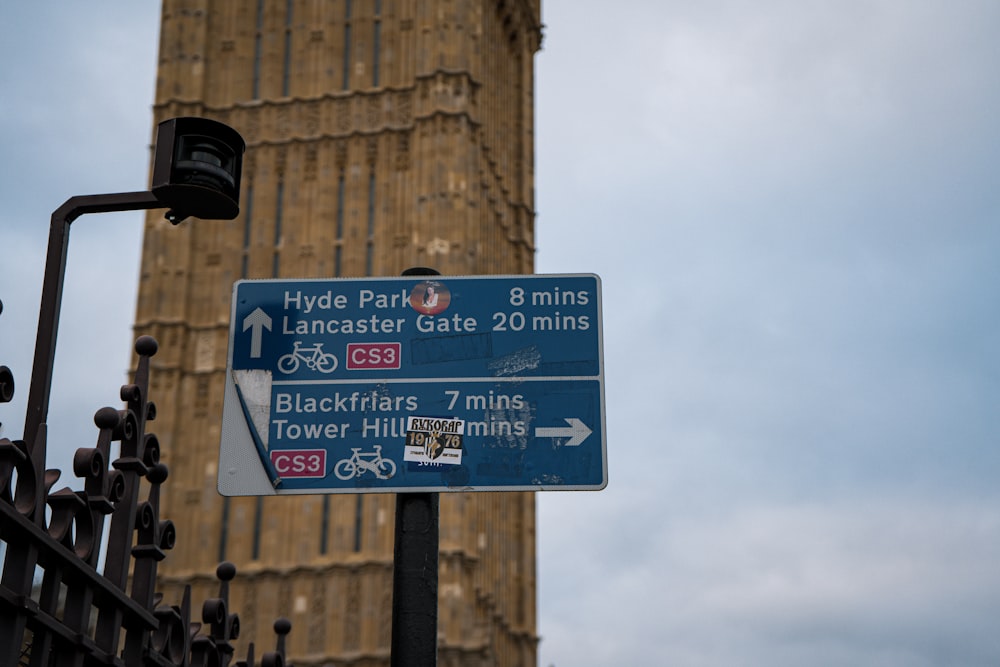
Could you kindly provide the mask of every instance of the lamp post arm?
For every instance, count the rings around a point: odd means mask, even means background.
[[[39,427],[46,422],[48,412],[62,293],[65,275],[70,226],[77,217],[84,214],[160,208],[165,206],[150,191],[96,195],[73,196],[53,212],[51,219],[32,369],[28,396],[24,430],[24,438],[31,451],[34,447]]]
[[[166,204],[159,201],[152,192],[146,191],[137,192],[75,196],[71,197],[52,213],[52,226],[56,224],[57,220],[68,225],[81,215],[95,213],[116,212],[134,210],[143,210],[157,208],[165,208]]]

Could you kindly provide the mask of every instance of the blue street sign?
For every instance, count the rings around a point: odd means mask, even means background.
[[[532,490],[598,490],[607,484],[600,281],[596,275],[414,276],[395,278],[239,281],[234,288],[220,455],[218,489],[224,495],[260,495],[353,492]]]

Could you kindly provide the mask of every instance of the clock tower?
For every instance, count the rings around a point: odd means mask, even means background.
[[[533,57],[541,42],[540,0],[163,0],[154,124],[171,117],[194,116],[216,119],[237,129],[247,142],[239,217],[228,222],[194,221],[175,229],[157,213],[149,213],[145,227],[135,333],[155,335],[162,350],[153,360],[151,393],[160,406],[151,428],[160,440],[171,478],[165,486],[161,515],[176,522],[178,542],[160,567],[160,589],[172,600],[190,583],[197,598],[213,594],[215,566],[223,559],[236,563],[239,572],[231,596],[242,622],[237,658],[252,640],[261,652],[273,647],[272,619],[284,615],[293,622],[287,652],[296,666],[389,665],[392,601],[394,497],[385,494],[224,498],[215,491],[232,287],[238,279],[396,276],[411,266],[433,267],[445,275],[532,273],[534,252]],[[438,649],[439,665],[532,667],[536,662],[535,500],[531,493],[442,493],[440,518]]]

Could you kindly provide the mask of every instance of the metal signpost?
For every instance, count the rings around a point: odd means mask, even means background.
[[[519,276],[410,276],[398,278],[239,281],[234,290],[218,485],[223,496],[379,492],[527,490],[599,490],[607,484],[603,387],[600,280],[596,275],[523,275]]]

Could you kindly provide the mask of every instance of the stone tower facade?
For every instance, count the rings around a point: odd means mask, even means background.
[[[160,340],[151,390],[160,407],[153,425],[171,472],[161,513],[178,525],[177,545],[161,565],[160,586],[170,600],[189,582],[198,596],[213,590],[215,564],[227,558],[239,567],[232,598],[241,618],[241,645],[254,640],[259,652],[273,646],[271,619],[283,614],[293,622],[288,651],[297,666],[389,665],[394,497],[383,494],[222,499],[215,490],[232,283],[241,278],[279,278],[395,276],[410,266],[430,266],[447,275],[532,273],[534,249],[533,156],[533,57],[541,41],[540,0],[163,0],[154,122],[177,116],[204,116],[232,125],[247,140],[239,218],[226,222],[189,220],[176,229],[155,212],[146,221],[135,329]],[[530,667],[536,664],[535,499],[528,493],[442,494],[441,507],[439,596],[439,665]]]

